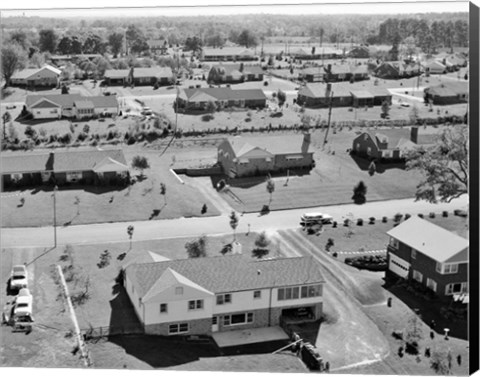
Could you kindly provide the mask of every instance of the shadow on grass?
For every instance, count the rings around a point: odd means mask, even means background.
[[[405,162],[400,161],[392,162],[387,162],[375,161],[376,168],[375,173],[377,174],[381,174],[391,169],[396,169],[405,170]],[[362,171],[369,171],[369,167],[371,162],[368,158],[364,158],[354,154],[351,154],[351,157],[357,165]]]
[[[152,213],[149,218],[149,220],[153,220],[154,218],[158,217],[161,212],[161,210],[159,209],[154,209],[152,212]]]
[[[288,174],[285,172],[267,173],[259,175],[248,177],[235,178],[231,178],[227,180],[228,185],[235,187],[247,189],[255,186],[265,184],[266,180],[267,181],[269,174],[271,178],[287,178],[287,176],[296,177],[301,177],[306,175],[310,175],[311,169],[296,169],[294,170],[290,170]]]
[[[430,326],[433,319],[436,324],[435,328],[436,336],[443,336],[445,327],[446,328],[450,329],[449,336],[466,340],[468,339],[468,323],[466,319],[455,318],[447,319],[441,314],[441,308],[447,306],[449,304],[438,299],[427,300],[420,296],[417,296],[407,290],[405,287],[390,283],[386,283],[383,287],[414,311],[418,311],[419,314],[423,322]],[[395,305],[395,298],[393,301],[393,305]]]

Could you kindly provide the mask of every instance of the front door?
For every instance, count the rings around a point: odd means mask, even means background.
[[[218,318],[217,316],[213,316],[212,319],[212,332],[218,332],[219,328],[218,330]]]

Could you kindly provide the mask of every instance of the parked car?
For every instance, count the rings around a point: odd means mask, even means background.
[[[142,115],[152,115],[153,113],[154,112],[150,109],[152,108],[147,107],[143,107],[142,111]]]
[[[15,265],[12,269],[10,280],[10,289],[14,290],[18,290],[22,288],[27,288],[28,284],[28,273],[25,265]]]
[[[308,226],[318,224],[327,224],[332,222],[333,221],[333,217],[327,214],[319,213],[306,213],[301,216],[301,220],[300,225],[304,226]]]
[[[21,288],[19,293],[15,299],[13,309],[13,314],[15,318],[17,317],[30,316],[31,318],[32,312],[33,297],[27,288]]]

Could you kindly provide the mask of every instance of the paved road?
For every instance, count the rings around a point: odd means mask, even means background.
[[[227,215],[207,218],[183,218],[177,219],[81,225],[57,228],[58,245],[73,244],[97,244],[128,241],[126,230],[128,225],[135,225],[133,241],[187,237],[195,237],[202,234],[217,235],[231,233]],[[397,200],[367,203],[361,206],[352,204],[328,206],[305,209],[274,211],[264,216],[255,213],[240,215],[240,221],[236,232],[247,232],[249,223],[251,232],[262,231],[298,228],[300,216],[305,212],[325,212],[333,216],[335,220],[342,221],[346,216],[360,217],[366,219],[372,216],[378,218],[385,216],[391,217],[398,212],[414,215],[420,213],[427,215],[430,211],[438,213],[444,210],[468,209],[468,195],[464,196],[449,203],[432,204],[425,202],[416,202],[412,199]],[[35,246],[44,247],[53,246],[53,227],[41,227],[37,228],[7,228],[1,229],[1,248],[14,247],[30,247]]]

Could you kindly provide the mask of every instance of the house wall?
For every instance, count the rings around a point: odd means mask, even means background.
[[[209,318],[204,318],[186,321],[177,321],[162,323],[157,323],[145,325],[145,333],[152,335],[171,336],[176,334],[169,334],[169,326],[173,324],[183,323],[187,322],[189,325],[189,332],[184,334],[193,335],[210,335],[212,331],[212,321],[211,317],[207,317]]]
[[[277,170],[293,169],[298,168],[312,168],[313,162],[313,153],[305,153],[307,154],[298,153],[298,155],[302,154],[302,159],[288,159],[288,157],[295,154],[291,153],[293,154],[275,155],[274,162],[274,169]]]
[[[264,108],[266,105],[266,99],[258,100],[245,99],[245,107],[260,108]]]
[[[144,325],[144,320],[143,309],[140,303],[139,302],[139,298],[137,292],[135,290],[131,281],[128,277],[128,274],[125,273],[124,281],[124,285],[127,293],[133,306],[138,318],[140,322]]]
[[[118,115],[119,111],[118,105],[114,107],[95,107],[94,110],[94,114],[100,115],[103,113]]]
[[[228,140],[224,140],[219,146],[217,150],[217,161],[219,162],[223,169],[224,174],[229,174],[230,170],[234,168],[236,172],[236,167],[233,162],[233,158],[235,158],[235,154]]]
[[[367,157],[378,158],[379,156],[379,151],[369,134],[363,133],[353,140],[352,150],[358,155],[363,157]],[[369,154],[368,148],[372,149]]]
[[[245,176],[257,175],[262,173],[266,173],[274,170],[274,158],[271,158],[269,162],[266,158],[250,158],[248,163],[232,162],[233,167],[234,166],[238,177]]]
[[[51,107],[53,108],[29,108],[28,111],[32,113],[34,119],[60,119],[62,114],[61,115],[62,112],[60,108],[56,107]]]
[[[413,280],[414,270],[418,271],[423,274],[421,284],[427,287],[427,278],[434,280],[437,284],[436,294],[441,297],[445,296],[446,285],[452,283],[460,283],[468,281],[468,263],[459,264],[458,272],[453,274],[442,274],[436,271],[436,261],[418,251],[416,253],[416,258],[412,258],[412,248],[400,241],[398,249],[390,245],[387,247],[387,252],[397,256],[410,264],[410,267],[407,278],[409,280]],[[387,275],[392,276],[391,272]]]

